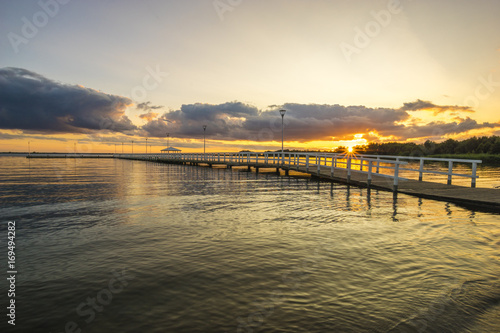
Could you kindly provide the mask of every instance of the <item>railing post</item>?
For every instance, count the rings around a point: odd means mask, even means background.
[[[419,181],[422,181],[423,179],[423,173],[424,163],[424,159],[422,158],[420,159],[419,174]]]
[[[350,182],[351,176],[351,156],[349,156],[347,162],[347,182]]]
[[[363,171],[363,162],[364,162],[363,158],[360,158],[360,171]]]
[[[397,192],[398,188],[399,174],[399,163],[397,163],[395,164],[394,175],[394,182],[393,191],[396,192]]]
[[[370,159],[368,162],[368,173],[367,182],[368,186],[371,186],[372,178],[372,162]]]
[[[477,164],[476,162],[472,162],[472,172],[471,187],[474,188],[476,187],[476,178],[477,178],[476,174],[477,168]]]
[[[318,156],[317,170],[317,174],[320,175],[321,158],[321,156]]]
[[[336,161],[336,157],[334,156],[332,156],[331,165],[331,177],[335,176],[334,175],[334,164],[335,162],[333,161]]]
[[[309,166],[309,155],[306,155],[306,172],[308,172]]]
[[[377,156],[376,172],[377,173],[379,173],[380,167],[380,158],[381,157]]]
[[[452,184],[452,173],[453,165],[453,161],[449,161],[448,164],[448,177],[447,184],[450,185]]]

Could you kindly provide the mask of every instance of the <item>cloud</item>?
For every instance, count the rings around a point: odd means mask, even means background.
[[[456,111],[473,113],[476,112],[467,106],[451,106],[447,105],[443,106],[436,105],[428,101],[424,101],[419,99],[414,102],[405,103],[401,109],[401,110],[406,111],[417,111],[426,110],[433,111],[435,115],[448,111]]]
[[[410,138],[433,137],[441,137],[445,135],[464,133],[476,129],[483,129],[500,127],[500,123],[492,123],[486,122],[481,124],[468,117],[467,118],[447,123],[441,122],[433,122],[420,126],[405,126],[394,130],[391,134],[397,137],[406,139]]]
[[[124,114],[125,109],[132,104],[131,100],[125,97],[108,94],[85,87],[60,83],[28,70],[20,68],[0,68],[0,129],[19,129],[26,132],[65,133],[85,133],[90,131],[105,130],[117,132],[129,132],[137,128]]]
[[[146,120],[150,122],[160,114],[152,112],[146,112],[148,113],[141,114],[140,113],[139,118]]]
[[[184,105],[178,110],[166,112],[157,119],[152,120],[142,127],[144,135],[164,137],[168,131],[172,137],[183,138],[195,138],[199,139],[203,137],[203,125],[207,125],[206,136],[211,139],[226,140],[270,141],[281,141],[281,118],[278,110],[283,109],[287,110],[284,118],[285,130],[285,140],[304,142],[320,140],[327,140],[352,139],[353,134],[374,132],[383,137],[393,137],[397,140],[403,140],[419,138],[438,134],[441,135],[463,133],[474,129],[499,127],[500,123],[481,123],[469,118],[456,118],[449,122],[432,122],[422,125],[417,122],[406,121],[412,119],[410,111],[431,108],[443,110],[450,110],[451,106],[441,106],[421,100],[405,104],[400,108],[371,108],[364,106],[352,106],[287,103],[283,105],[272,105],[268,110],[260,110],[253,106],[239,102],[230,102],[216,105],[199,103]],[[452,108],[467,110],[469,108],[456,106]]]
[[[302,142],[350,139],[356,133],[373,133],[372,137],[390,137],[399,141],[464,133],[479,129],[494,129],[500,127],[500,123],[479,123],[472,119],[459,117],[460,112],[473,112],[469,107],[439,105],[423,100],[405,103],[399,108],[374,108],[361,105],[347,106],[343,105],[286,103],[282,105],[272,105],[263,111],[252,105],[236,101],[219,104],[194,103],[182,105],[180,109],[167,111],[160,115],[158,110],[164,106],[154,105],[149,101],[136,105],[137,109],[145,112],[138,116],[148,122],[139,128],[125,116],[125,109],[133,103],[130,99],[105,93],[81,86],[64,84],[46,78],[34,72],[18,68],[0,68],[0,129],[18,129],[26,133],[85,133],[94,135],[102,130],[151,137],[165,137],[168,132],[174,138],[200,139],[204,136],[203,126],[207,124],[206,135],[208,139],[226,141],[239,140],[253,142],[281,142],[281,117],[278,111],[282,109],[287,110],[284,118],[285,140]],[[435,121],[424,124],[412,116],[412,111],[430,110],[436,113],[450,111],[450,122]]]
[[[151,105],[151,102],[149,101],[145,102],[144,102],[137,105],[136,108],[140,110],[151,111],[149,110],[159,109],[163,108],[163,106],[159,106]]]
[[[195,103],[197,104],[182,105],[181,109],[164,113],[159,119],[153,120],[141,128],[152,136],[165,136],[165,132],[175,133],[176,137],[185,138],[198,138],[203,137],[203,125],[207,125],[206,133],[213,139],[229,140],[240,139],[248,139],[245,135],[250,133],[244,129],[243,124],[247,119],[255,118],[259,116],[259,110],[255,107],[239,102],[230,102],[218,105]]]

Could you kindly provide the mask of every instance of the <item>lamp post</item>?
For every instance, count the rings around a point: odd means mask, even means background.
[[[147,142],[148,138],[146,138],[146,155],[147,153]]]
[[[205,141],[205,136],[207,125],[203,125],[204,135],[204,159],[206,159],[205,148],[206,148]]]
[[[134,141],[132,139],[131,143],[132,141],[132,155],[133,153],[133,145]]]
[[[123,148],[123,144],[125,143],[121,142],[122,144],[122,155],[124,151]]]
[[[76,142],[74,142],[74,154],[76,154]]]
[[[28,155],[30,155],[30,141],[28,141]]]
[[[113,145],[115,146],[115,153],[116,155],[116,151],[117,147],[116,148],[117,144]]]
[[[284,131],[284,116],[286,112],[286,110],[282,109],[279,112],[282,118],[282,147],[281,151],[282,157],[282,164],[284,164]]]
[[[167,139],[167,149],[169,146],[169,133],[166,133]]]

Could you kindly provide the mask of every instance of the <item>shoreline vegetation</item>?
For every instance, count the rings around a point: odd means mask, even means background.
[[[419,156],[442,158],[468,159],[477,160],[482,160],[483,164],[500,166],[500,136],[481,137],[473,137],[460,141],[449,139],[439,143],[429,140],[422,144],[389,142],[387,143],[371,143],[365,146],[356,147],[355,150],[365,154],[388,155]]]

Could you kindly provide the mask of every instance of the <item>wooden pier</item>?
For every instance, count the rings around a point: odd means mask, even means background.
[[[31,154],[27,158],[114,158],[149,161],[164,163],[215,166],[230,168],[235,167],[243,167],[257,171],[272,168],[278,172],[282,170],[286,176],[292,171],[303,173],[315,178],[358,186],[390,191],[420,197],[450,202],[466,206],[484,209],[500,213],[500,189],[476,188],[476,170],[480,160],[447,159],[420,157],[398,156],[349,155],[318,153],[238,152],[240,153],[182,153],[160,154]],[[462,174],[454,172],[453,168],[455,163],[467,163],[471,165],[471,174]],[[444,163],[448,166],[447,171],[425,169],[425,162],[439,162]],[[424,180],[427,174],[443,175],[447,180],[447,184],[438,183]],[[453,185],[453,178],[466,178],[471,180],[471,187]],[[401,177],[401,172],[410,173],[415,173],[415,179]],[[418,162],[418,168],[414,169],[407,167],[408,161]]]
[[[388,156],[352,155],[305,153],[284,153],[268,152],[264,153],[242,152],[241,153],[147,154],[116,154],[117,158],[152,161],[167,163],[214,166],[222,166],[227,168],[240,167],[253,168],[257,173],[261,169],[275,168],[278,173],[281,169],[287,176],[291,170],[308,174],[316,178],[358,186],[390,191],[409,195],[454,203],[469,207],[479,208],[500,213],[500,189],[476,188],[476,171],[479,160],[446,159],[419,157]],[[448,172],[425,169],[425,161],[434,161],[446,163],[448,167]],[[471,163],[471,174],[459,174],[453,171],[454,163]],[[425,174],[443,174],[447,179],[447,184],[424,181]],[[471,178],[471,187],[452,185],[452,179],[462,177]],[[400,177],[400,171],[416,172],[419,180]],[[407,160],[418,160],[419,169],[407,168]]]

